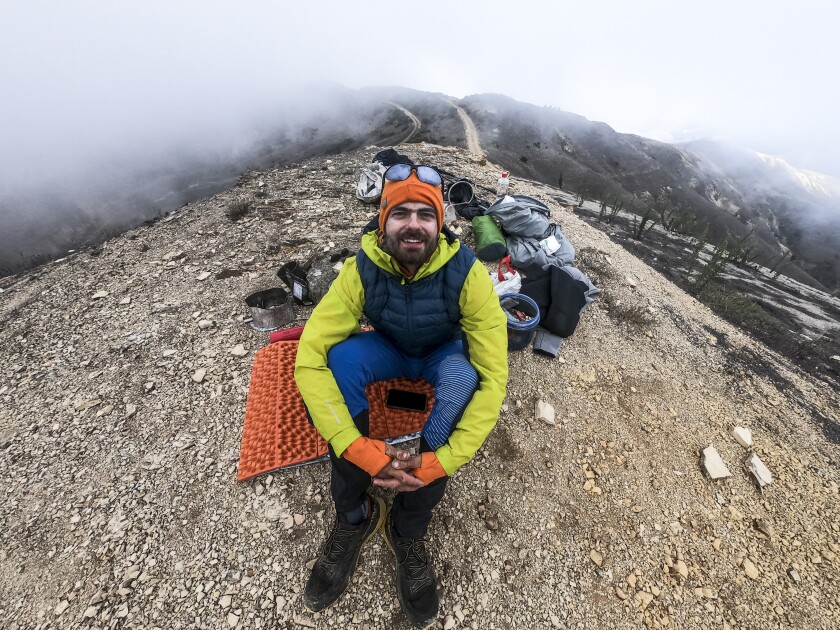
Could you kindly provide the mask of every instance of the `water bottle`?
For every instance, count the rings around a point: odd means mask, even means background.
[[[497,197],[504,197],[507,193],[509,185],[509,172],[505,171],[501,175],[497,183],[497,191],[496,193]]]

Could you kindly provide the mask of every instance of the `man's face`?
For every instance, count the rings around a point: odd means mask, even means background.
[[[420,202],[407,202],[392,209],[388,216],[385,227],[384,249],[389,253],[401,264],[406,267],[418,267],[429,259],[437,246],[438,240],[437,214],[434,208]]]

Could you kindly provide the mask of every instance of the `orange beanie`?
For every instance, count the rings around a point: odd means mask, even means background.
[[[420,182],[413,170],[407,180],[399,181],[385,180],[381,199],[379,221],[379,227],[383,232],[390,212],[395,207],[408,202],[418,202],[427,204],[436,210],[438,231],[443,228],[444,207],[442,187]]]

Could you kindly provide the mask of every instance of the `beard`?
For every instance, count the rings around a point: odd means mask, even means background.
[[[437,246],[437,235],[433,238],[423,231],[406,229],[396,234],[385,234],[382,248],[388,253],[400,264],[404,266],[422,265],[430,258]],[[423,247],[408,248],[402,241],[404,239],[419,240]]]

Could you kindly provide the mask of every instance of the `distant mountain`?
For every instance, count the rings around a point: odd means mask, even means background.
[[[396,87],[382,87],[351,90],[333,86],[292,118],[278,110],[276,123],[243,147],[221,146],[209,153],[153,156],[149,164],[136,164],[92,172],[89,178],[52,187],[43,186],[27,194],[4,194],[0,185],[0,210],[5,228],[0,231],[0,274],[28,266],[84,243],[90,244],[226,187],[247,169],[267,168],[322,155],[345,152],[372,144],[386,146],[404,141],[467,147],[464,125],[455,106],[461,106],[473,120],[488,158],[510,170],[514,175],[548,183],[601,201],[623,200],[627,209],[643,213],[664,190],[675,213],[686,218],[687,230],[704,235],[712,243],[749,237],[757,262],[771,266],[785,255],[791,259],[784,274],[817,288],[840,287],[840,181],[817,173],[799,170],[780,159],[706,140],[674,145],[615,131],[609,125],[551,107],[539,107],[496,94],[473,95],[460,100],[441,94]],[[418,129],[414,121],[393,104],[407,109],[421,123]]]
[[[758,261],[769,266],[789,249],[794,263],[784,272],[798,280],[816,286],[840,287],[840,193],[840,184],[830,177],[794,169],[779,159],[748,152],[739,153],[712,142],[698,142],[677,146],[629,134],[618,133],[606,124],[553,108],[534,106],[495,93],[469,96],[460,102],[478,127],[482,145],[490,159],[507,167],[515,175],[557,185],[597,199],[625,199],[628,206],[642,212],[643,201],[666,189],[678,211],[696,218],[697,230],[708,226],[708,239],[713,242],[750,237]]]
[[[799,266],[828,286],[840,286],[840,181],[824,174],[798,169],[780,158],[750,151],[713,141],[699,141],[681,145],[703,160],[718,173],[725,173],[740,197],[728,200],[738,208],[738,216],[743,220],[766,227],[780,243],[790,249]]]
[[[330,86],[318,92],[301,96],[305,107],[297,103],[278,109],[274,118],[247,138],[232,140],[225,137],[205,139],[186,149],[160,146],[140,157],[124,157],[117,163],[83,164],[78,177],[58,182],[52,181],[52,173],[42,173],[36,186],[4,181],[0,172],[0,277],[64,254],[68,249],[97,244],[114,235],[179,208],[185,204],[231,187],[244,171],[285,165],[317,156],[342,153],[375,143],[385,145],[400,143],[411,133],[412,125],[403,114],[380,98],[337,86]]]

